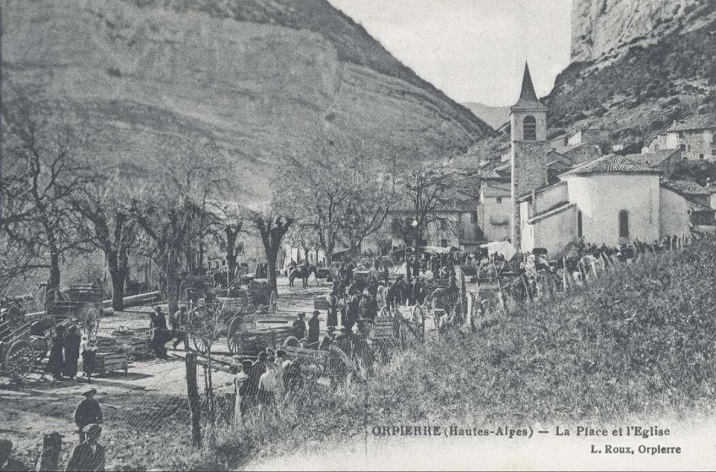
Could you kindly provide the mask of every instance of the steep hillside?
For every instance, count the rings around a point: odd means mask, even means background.
[[[214,140],[222,151],[232,157],[243,186],[242,193],[253,200],[266,200],[270,166],[281,153],[300,153],[311,139],[327,134],[369,136],[392,150],[397,143],[409,142],[428,147],[438,156],[450,149],[465,149],[491,128],[398,62],[359,26],[323,0],[202,0],[194,2],[175,0],[7,0],[3,7],[3,73],[6,86],[41,98],[48,115],[74,121],[91,139],[89,152],[108,162],[124,161],[140,164],[147,159],[170,163],[173,155],[203,140]]]
[[[713,110],[716,79],[716,3],[708,0],[685,0],[681,2],[662,0],[643,0],[627,2],[616,2],[604,0],[578,0],[574,2],[573,23],[573,62],[557,79],[553,90],[546,101],[550,108],[550,125],[555,128],[608,127],[618,129],[632,128],[633,134],[647,139],[671,125],[674,120],[697,113]]]
[[[476,116],[485,122],[493,128],[496,129],[500,127],[509,121],[509,107],[499,107],[483,105],[484,104],[474,102],[461,103],[472,112]]]

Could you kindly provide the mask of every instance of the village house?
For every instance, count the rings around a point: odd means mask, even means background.
[[[681,122],[675,124],[664,133],[659,135],[648,145],[647,149],[652,152],[666,149],[681,150],[683,159],[694,160],[716,160],[716,144],[713,139],[716,131],[716,113],[701,115],[694,115]]]
[[[606,129],[582,129],[573,134],[567,141],[567,146],[577,146],[587,144],[600,146],[603,150],[610,149],[612,144],[612,130]]]
[[[682,153],[677,149],[663,149],[650,152],[643,152],[640,154],[629,154],[625,156],[635,162],[651,167],[660,171],[665,178],[669,178],[675,169],[678,163],[682,161]]]
[[[484,179],[481,185],[479,199],[477,209],[477,221],[481,222],[480,227],[484,238],[488,241],[500,241],[509,239],[510,235],[511,191],[509,179],[498,178],[496,179]]]

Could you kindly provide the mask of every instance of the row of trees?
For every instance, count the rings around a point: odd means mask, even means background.
[[[264,245],[270,284],[276,289],[275,268],[285,235],[294,246],[323,249],[328,261],[339,244],[357,253],[364,240],[382,229],[388,213],[397,210],[412,217],[412,224],[400,229],[404,236],[418,243],[429,223],[445,217],[443,213],[454,201],[459,173],[440,165],[425,166],[427,160],[437,161],[419,148],[380,146],[369,139],[337,137],[323,132],[307,141],[306,145],[277,159],[272,187],[271,210],[266,213],[240,212],[221,202],[236,202],[238,196],[230,162],[211,139],[200,135],[179,138],[174,160],[170,164],[149,159],[140,167],[129,162],[111,166],[106,159],[91,155],[92,143],[74,129],[40,107],[41,100],[27,100],[28,94],[16,94],[12,87],[5,87],[3,113],[3,175],[4,219],[0,242],[6,249],[0,257],[0,294],[13,281],[38,271],[47,272],[47,303],[53,301],[61,285],[61,268],[66,260],[94,251],[102,251],[112,282],[113,308],[123,310],[124,285],[130,269],[130,254],[149,255],[160,270],[162,285],[172,311],[177,308],[182,273],[194,273],[204,266],[206,244],[215,243],[224,249],[229,276],[235,274],[240,235],[254,229]]]
[[[289,242],[295,247],[322,250],[329,262],[338,244],[356,254],[364,240],[385,228],[384,223],[391,211],[408,216],[411,223],[397,229],[403,238],[419,244],[430,223],[441,220],[450,225],[455,223],[445,215],[459,196],[454,190],[464,175],[445,165],[436,156],[428,155],[424,149],[407,146],[396,146],[392,149],[384,143],[378,144],[366,138],[356,137],[352,139],[324,134],[313,138],[297,153],[288,155],[278,161],[273,189],[273,208],[296,219],[296,223],[288,235]]]
[[[175,160],[169,165],[149,160],[141,170],[128,165],[109,166],[106,161],[88,155],[89,144],[71,125],[44,118],[51,115],[38,104],[6,87],[3,108],[3,218],[0,242],[4,249],[0,255],[0,295],[13,283],[39,271],[47,273],[46,304],[55,301],[61,285],[61,268],[67,260],[98,250],[104,254],[111,279],[113,308],[123,310],[124,286],[129,272],[130,253],[149,255],[160,270],[162,284],[171,310],[177,309],[181,274],[195,272],[204,265],[206,244],[214,242],[225,248],[229,269],[236,269],[239,234],[245,232],[244,219],[248,217],[261,235],[268,257],[275,260],[279,245],[292,220],[259,213],[241,215],[221,205],[222,199],[231,198],[230,164],[210,139],[187,136],[177,148]]]

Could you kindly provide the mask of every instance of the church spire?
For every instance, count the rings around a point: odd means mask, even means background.
[[[528,64],[526,61],[525,65],[520,98],[529,101],[538,101],[532,80]]]
[[[527,61],[525,65],[520,96],[517,102],[511,109],[512,110],[530,109],[546,111],[546,107],[541,103],[537,97],[531,76],[531,75]]]

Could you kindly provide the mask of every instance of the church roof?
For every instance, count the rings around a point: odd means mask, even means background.
[[[643,164],[649,166],[656,166],[660,165],[669,158],[673,156],[674,154],[679,153],[679,150],[671,149],[667,149],[663,150],[659,150],[652,152],[637,154],[629,154],[625,156],[629,159],[635,162]]]
[[[535,110],[533,109],[547,110],[547,107],[541,103],[537,97],[532,80],[528,65],[529,64],[525,63],[522,85],[520,96],[516,104],[511,107],[511,110],[520,109],[526,109]]]
[[[484,181],[482,184],[482,192],[485,197],[507,197],[511,196],[511,182],[504,182]]]
[[[628,157],[614,154],[609,154],[597,159],[578,165],[564,174],[569,175],[615,174],[658,174],[660,171],[649,166],[630,159]]]

